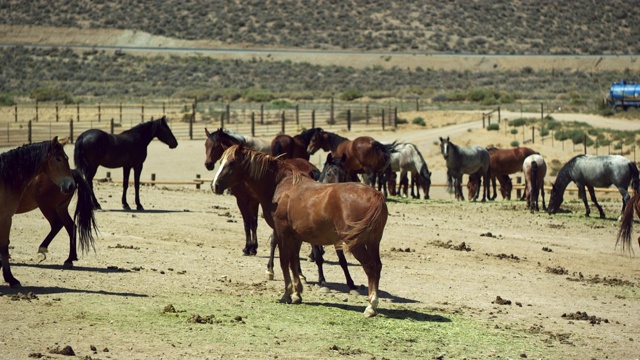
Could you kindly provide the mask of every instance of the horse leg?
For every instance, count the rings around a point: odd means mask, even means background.
[[[0,220],[0,259],[2,263],[2,271],[4,280],[13,288],[21,285],[19,281],[13,276],[10,269],[9,256],[9,244],[10,242],[9,237],[12,221],[12,217],[7,217]]]
[[[69,251],[69,255],[63,264],[63,269],[69,269],[73,268],[73,262],[78,260],[77,254],[76,235],[76,226],[74,222],[70,216],[66,208],[64,209],[58,209],[58,214],[69,236],[70,242]]]
[[[324,261],[323,256],[323,252],[322,246],[318,245],[312,245],[312,251],[316,265],[317,265],[318,275],[318,285],[322,286],[326,284],[326,280],[324,276],[323,269],[323,265]]]
[[[292,301],[292,294],[293,290],[290,271],[289,270],[289,264],[291,261],[291,254],[290,243],[285,246],[283,244],[283,239],[277,235],[273,235],[277,240],[278,249],[280,256],[280,264],[283,275],[283,279],[285,284],[285,288],[284,293],[280,300],[281,303],[285,303],[290,304]]]
[[[365,317],[371,317],[377,315],[377,309],[379,300],[377,294],[382,266],[379,254],[379,242],[372,244],[362,245],[362,244],[354,246],[351,251],[355,258],[361,263],[368,278],[368,298],[369,304],[363,313]]]
[[[463,201],[465,200],[464,196],[462,192],[462,174],[459,174],[461,175],[455,177],[454,182],[454,184],[456,196],[457,199]]]
[[[126,194],[129,184],[129,177],[131,168],[130,168],[126,166],[124,167],[123,168],[123,192],[121,200],[122,205],[123,209],[127,210],[131,210],[131,209],[126,200]]]
[[[496,178],[495,176],[491,176],[490,181],[491,186],[493,190],[493,195],[491,195],[490,191],[487,195],[488,199],[490,200],[494,200],[497,198],[496,183]],[[484,195],[483,196],[484,198]]]
[[[590,215],[590,209],[587,201],[585,189],[584,185],[580,184],[578,186],[578,194],[580,199],[582,199],[586,210],[585,217],[589,217]]]
[[[41,207],[40,209],[42,213],[49,223],[51,228],[50,231],[41,244],[39,245],[38,252],[40,258],[40,262],[46,260],[46,253],[48,253],[48,247],[53,239],[59,232],[63,228],[62,222],[60,218],[54,209],[47,208]],[[75,240],[71,240],[72,233],[70,233],[70,247],[72,242],[75,244]]]
[[[543,210],[546,211],[547,207],[546,209],[545,199],[544,184],[545,183],[541,182],[540,191],[541,199],[542,197]]]
[[[416,199],[420,199],[420,185],[418,181],[418,176],[412,173],[411,182],[411,193],[413,198]],[[415,196],[413,191],[414,187],[414,183],[416,191]]]
[[[599,212],[600,218],[603,219],[606,217],[604,212],[602,208],[599,204],[596,199],[595,192],[593,186],[587,186],[591,199],[597,208]]]
[[[270,234],[270,241],[269,239],[270,247],[270,254],[267,266],[267,270],[268,280],[274,280],[274,264],[275,250],[277,245],[277,241],[275,237],[275,233]]]
[[[352,290],[353,290],[357,289],[352,278],[351,277],[348,268],[348,263],[344,254],[344,251],[341,249],[336,249],[336,253],[338,257],[340,266],[343,270],[346,279],[346,283],[348,287]]]
[[[481,202],[485,202],[489,196],[490,190],[490,169],[487,169],[484,173],[482,178],[484,183],[483,186],[483,197],[481,201]],[[494,195],[492,200],[495,200],[497,196],[496,189],[495,176],[493,180],[493,185]]]
[[[291,304],[298,304],[302,303],[302,296],[303,288],[302,283],[300,277],[301,272],[300,265],[300,261],[299,254],[302,242],[297,240],[293,240],[291,246],[292,250],[289,255],[290,260],[289,263],[289,267],[292,273],[293,277],[293,284],[292,288],[293,292],[291,296]]]
[[[84,170],[84,175],[87,182],[88,182],[94,209],[101,209],[101,207],[98,202],[96,197],[95,194],[93,186],[93,179],[97,171],[97,168],[92,168],[92,167]]]
[[[140,179],[142,168],[142,164],[138,165],[140,166],[135,166],[134,169],[134,182],[135,198],[136,208],[139,212],[145,210],[141,204],[139,195],[140,185]]]
[[[252,236],[251,231],[253,226],[252,221],[252,209],[248,209],[254,204],[249,203],[248,205],[246,199],[242,199],[236,196],[236,201],[242,217],[245,234],[245,246],[242,251],[244,255],[250,255],[252,244],[251,245]],[[257,218],[256,220],[256,228],[257,226]]]

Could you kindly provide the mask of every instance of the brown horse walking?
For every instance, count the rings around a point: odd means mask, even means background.
[[[212,183],[212,188],[216,194],[222,194],[224,190],[240,182],[244,182],[258,196],[266,222],[274,229],[280,253],[280,261],[285,283],[285,291],[281,301],[288,303],[300,303],[303,288],[300,281],[298,268],[300,247],[303,241],[318,245],[331,245],[342,243],[345,251],[350,251],[362,265],[368,278],[369,304],[364,313],[366,317],[375,316],[379,300],[378,291],[382,263],[380,259],[380,243],[389,213],[383,195],[369,186],[353,182],[329,184],[322,184],[302,175],[290,165],[274,157],[238,146],[233,146],[225,151],[221,159],[221,164]],[[290,274],[289,269],[293,275],[293,282]]]
[[[620,227],[617,238],[616,242],[616,246],[620,243],[622,243],[622,250],[632,252],[631,241],[631,237],[633,229],[633,224],[634,212],[640,219],[640,193],[635,193],[633,197],[628,200],[626,205],[621,216],[620,223]],[[640,237],[638,237],[638,243],[640,247]]]
[[[38,252],[41,257],[41,261],[45,260],[49,244],[64,226],[69,236],[69,257],[64,261],[63,268],[68,269],[73,267],[73,261],[78,261],[76,239],[78,239],[83,252],[89,251],[89,247],[93,248],[94,239],[93,232],[97,230],[90,187],[79,170],[73,169],[72,175],[76,185],[77,202],[73,220],[69,214],[68,208],[75,192],[61,193],[59,186],[50,181],[47,175],[43,173],[36,176],[29,184],[22,196],[16,214],[26,213],[38,208],[50,224],[50,231],[39,247]],[[58,142],[63,146],[68,142],[69,137]]]
[[[42,174],[57,187],[60,192],[68,194],[75,190],[76,184],[71,173],[67,157],[61,144],[55,136],[52,140],[23,146],[9,151],[0,155],[0,255],[2,263],[2,271],[4,280],[12,287],[20,286],[20,282],[11,274],[9,259],[10,230],[13,216],[18,210],[22,196],[33,179]]]
[[[374,174],[378,176],[383,176],[386,169],[389,165],[392,151],[394,151],[395,143],[389,144],[383,144],[368,136],[362,136],[352,140],[343,137],[333,133],[320,130],[313,135],[307,149],[309,154],[313,154],[321,149],[332,153],[333,157],[341,158],[344,153],[347,157],[344,166],[345,171],[349,174],[350,180],[357,181],[357,174]]]
[[[500,149],[493,147],[486,147],[490,154],[490,167],[491,171],[490,176],[493,191],[493,195],[488,199],[495,200],[497,196],[496,187],[496,178],[500,181],[502,181],[504,175],[510,175],[522,171],[522,166],[525,158],[530,155],[538,153],[534,150],[526,147],[518,147],[506,149]],[[510,200],[510,191],[505,199]],[[504,192],[503,197],[506,195]]]

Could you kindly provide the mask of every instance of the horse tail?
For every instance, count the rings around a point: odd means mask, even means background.
[[[390,163],[391,158],[391,154],[395,151],[396,141],[390,144],[383,144],[377,141],[373,141],[371,144],[373,149],[379,153],[384,160],[384,166],[380,167],[381,171],[385,169]]]
[[[539,190],[537,182],[538,164],[534,160],[531,164],[530,176],[531,180],[531,194],[529,194],[530,202],[531,205],[533,203],[536,198],[537,200]]]
[[[79,241],[83,253],[88,252],[89,246],[95,250],[93,232],[98,233],[97,225],[94,214],[94,208],[91,189],[82,172],[77,169],[72,170],[72,174],[77,186],[77,203],[74,215],[74,222],[77,225]]]
[[[624,209],[621,219],[621,223],[616,242],[616,248],[618,243],[622,243],[622,248],[624,252],[624,250],[631,251],[631,238],[633,227],[633,222],[634,210],[638,205],[639,200],[640,202],[640,194],[635,194],[627,203]],[[640,239],[639,242],[640,245]]]
[[[634,162],[630,162],[628,166],[631,172],[632,178],[632,186],[634,193],[634,195],[639,193],[640,191],[640,180],[639,175],[640,177],[639,171],[636,164]]]
[[[384,196],[380,191],[371,192],[373,198],[367,211],[361,220],[348,224],[349,229],[342,234],[343,242],[343,251],[350,252],[352,248],[358,245],[364,245],[368,244],[372,241],[379,241],[382,232],[386,223],[388,215],[388,211]]]
[[[81,134],[77,139],[74,148],[74,164],[76,168],[81,172],[82,176],[84,176],[86,172],[87,167],[88,167],[85,159],[86,157],[84,153],[84,147],[82,144],[83,139]]]

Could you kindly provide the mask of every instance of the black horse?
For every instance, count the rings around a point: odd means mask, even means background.
[[[100,210],[100,206],[93,192],[93,179],[99,166],[110,168],[123,168],[123,186],[122,205],[124,209],[130,210],[126,197],[130,172],[133,167],[134,173],[135,201],[138,210],[145,210],[140,202],[139,195],[140,176],[144,162],[147,156],[147,148],[152,139],[157,138],[172,149],[177,147],[178,143],[167,123],[165,116],[159,119],[140,124],[117,135],[112,135],[98,129],[91,129],[84,132],[77,138],[74,153],[74,160],[76,168],[82,171],[91,188],[94,207]]]

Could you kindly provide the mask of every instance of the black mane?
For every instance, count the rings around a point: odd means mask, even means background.
[[[40,166],[46,157],[51,144],[50,140],[26,145],[11,150],[0,155],[0,179],[12,189],[17,190],[33,177]]]

